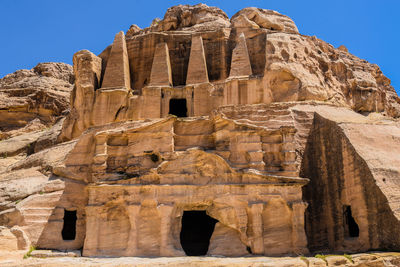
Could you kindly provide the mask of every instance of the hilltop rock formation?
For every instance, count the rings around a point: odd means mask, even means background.
[[[112,47],[126,43],[123,60],[128,61],[129,65],[123,64],[130,77],[125,74],[127,84],[123,87],[132,89],[131,94],[116,96],[112,109],[102,106],[106,114],[101,115],[102,123],[129,119],[156,118],[167,114],[168,101],[172,97],[186,98],[189,107],[194,106],[188,112],[189,116],[209,115],[213,109],[222,105],[235,104],[249,104],[315,100],[350,108],[357,112],[382,112],[392,117],[400,117],[400,101],[388,79],[383,75],[378,66],[371,64],[314,37],[300,35],[294,22],[289,18],[275,11],[252,8],[246,8],[240,11],[229,20],[223,11],[217,8],[203,5],[189,6],[180,6],[169,8],[163,20],[142,31],[133,25],[123,42],[115,43]],[[109,60],[120,60],[112,53],[111,45],[99,55],[103,63],[103,72],[112,71],[104,68]],[[65,138],[70,139],[77,136],[89,125],[97,125],[96,118],[92,118],[84,128],[80,127],[74,132],[71,128]],[[169,96],[166,87],[185,86],[184,91],[180,96]],[[208,79],[200,77],[198,81],[193,80],[191,73],[205,73],[206,68]],[[201,101],[207,103],[200,106],[195,105],[201,91],[205,92]],[[197,57],[206,59],[198,61],[191,48],[192,44],[199,53]],[[86,109],[87,105],[74,104],[77,114],[80,108]],[[161,102],[160,107],[146,104],[155,102],[158,97]],[[110,87],[106,84],[92,84],[93,88]],[[167,50],[161,54],[160,44]],[[190,84],[201,84],[189,89]],[[190,62],[199,62],[190,68]],[[155,83],[155,79],[165,79],[160,82]],[[100,61],[93,55],[93,61]],[[245,76],[249,81],[242,81]]]
[[[2,172],[13,163],[23,158],[27,155],[40,151],[57,143],[58,136],[60,133],[63,121],[69,109],[70,94],[72,90],[74,81],[74,75],[72,70],[72,66],[64,63],[40,63],[31,70],[19,70],[0,79],[0,173]]]
[[[233,28],[242,28],[243,30],[251,28],[252,29],[260,29],[260,28],[272,31],[280,32],[297,34],[299,33],[296,25],[290,18],[275,11],[251,7],[245,8],[236,13],[231,19],[232,24]]]
[[[63,113],[69,109],[69,99],[74,81],[74,76],[72,70],[72,66],[64,63],[41,63],[30,70],[19,70],[0,79],[0,140],[5,139],[29,132],[40,130],[52,126],[55,122]]]
[[[113,43],[97,56],[87,50],[78,51],[73,57],[74,76],[68,75],[69,67],[62,65],[37,66],[34,70],[17,72],[0,80],[0,84],[14,80],[40,76],[43,81],[58,81],[66,95],[75,80],[71,95],[70,112],[47,132],[30,138],[21,135],[0,142],[0,152],[6,151],[13,157],[1,159],[9,164],[0,171],[0,220],[8,239],[15,232],[12,248],[22,248],[31,243],[39,248],[69,250],[82,249],[83,256],[169,256],[202,255],[242,256],[255,255],[297,255],[315,251],[357,252],[382,249],[398,250],[400,246],[399,181],[400,100],[390,83],[377,66],[351,55],[344,47],[336,48],[317,38],[301,35],[292,19],[275,11],[247,7],[229,19],[221,9],[200,4],[195,6],[181,5],[169,8],[162,20],[155,20],[146,30],[133,25],[126,33],[117,33]],[[35,116],[51,125],[66,108],[61,100],[51,105],[44,100],[37,102]],[[349,262],[341,257],[343,265]],[[33,143],[33,149],[25,150]]]

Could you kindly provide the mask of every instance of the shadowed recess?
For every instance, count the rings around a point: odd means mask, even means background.
[[[62,233],[63,240],[75,240],[76,234],[76,222],[77,218],[76,211],[72,211],[64,210],[64,222],[63,226]]]
[[[169,105],[169,114],[175,115],[178,117],[187,117],[187,104],[186,99],[171,99]]]
[[[344,206],[344,215],[345,223],[348,238],[349,237],[358,237],[359,235],[359,228],[357,223],[352,215],[351,207],[349,206]]]
[[[197,256],[206,255],[208,250],[210,239],[214,230],[217,220],[207,215],[205,211],[184,211],[182,219],[182,227],[180,235],[180,239],[182,247],[185,252],[187,256]]]

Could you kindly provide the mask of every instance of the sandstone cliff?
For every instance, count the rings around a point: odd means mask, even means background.
[[[70,65],[63,63],[41,63],[30,70],[19,70],[0,79],[0,141],[0,153],[1,157],[0,162],[0,173],[10,164],[24,155],[33,153],[47,147],[55,144],[61,128],[63,117],[68,113],[69,107],[69,100],[74,81],[74,76]]]
[[[391,250],[397,250],[399,246],[398,234],[400,229],[398,194],[400,190],[398,183],[399,179],[398,161],[399,141],[400,130],[398,121],[384,119],[379,116],[372,116],[366,117],[346,111],[332,111],[317,109],[307,142],[302,162],[301,175],[310,178],[311,182],[304,190],[304,197],[310,204],[306,214],[309,246],[312,250],[323,250],[329,247],[338,251],[359,251],[384,247]],[[349,224],[348,213],[350,206],[351,214],[356,220],[357,226],[352,234],[352,227],[341,227]],[[359,235],[357,239],[353,237]]]
[[[0,152],[1,156],[0,161],[0,175],[3,185],[2,189],[10,192],[15,191],[9,197],[16,200],[21,199],[33,193],[31,189],[41,184],[40,173],[32,173],[32,177],[20,184],[17,179],[24,177],[24,174],[20,173],[21,177],[8,173],[3,173],[12,163],[16,162],[37,151],[54,144],[61,129],[62,120],[54,127],[52,126],[66,115],[69,108],[69,99],[74,81],[74,76],[70,65],[62,63],[41,63],[30,70],[19,70],[0,79],[0,123],[1,127],[0,138]],[[3,198],[2,206],[7,205],[9,202]],[[21,194],[25,190],[23,184],[25,184],[27,191]],[[2,181],[7,179],[9,182]],[[15,187],[11,184],[16,183]]]
[[[19,70],[0,79],[0,115],[1,139],[12,137],[22,133],[42,129],[52,125],[61,114],[69,108],[69,96],[73,86],[74,78],[71,66],[63,63],[41,63],[30,70]]]
[[[145,50],[151,50],[151,39],[158,35],[150,33],[162,32],[183,35],[185,31],[192,32],[208,32],[209,38],[214,39],[209,45],[203,36],[207,66],[211,82],[226,78],[229,72],[229,63],[231,55],[223,46],[233,46],[239,33],[244,33],[249,52],[252,74],[266,76],[265,82],[271,91],[271,102],[315,100],[327,101],[342,106],[347,106],[358,112],[386,112],[389,116],[399,117],[400,102],[388,78],[384,76],[377,65],[371,64],[349,53],[345,47],[337,48],[315,37],[300,35],[295,24],[289,17],[282,15],[275,11],[252,8],[246,8],[238,12],[229,20],[225,13],[220,9],[203,5],[191,6],[179,6],[169,8],[162,20],[143,30],[134,25],[126,34],[128,48],[132,46],[129,57],[139,56],[147,62]],[[191,43],[184,42],[186,49],[169,48],[173,50],[179,50],[179,57],[186,57],[172,68],[187,70],[188,56],[184,51],[188,51]],[[173,82],[178,85],[184,83],[184,77],[173,69]],[[132,88],[138,88],[142,86],[141,80],[148,80],[144,72],[144,77],[132,82]],[[147,46],[137,50],[134,44],[139,41]],[[222,32],[219,38],[211,37],[213,31]],[[133,66],[135,78],[140,74],[136,72],[141,69]],[[107,60],[107,53],[103,52],[101,56],[103,60]],[[171,54],[171,62],[176,61],[174,54]],[[148,63],[147,68],[152,66]]]
[[[221,9],[200,5],[195,6],[181,5],[168,9],[163,19],[155,22],[149,28],[141,29],[134,25],[128,30],[125,37],[121,32],[116,37],[113,45],[109,46],[97,57],[82,51],[75,54],[77,82],[72,105],[72,112],[62,139],[68,140],[77,136],[88,127],[109,122],[154,117],[165,117],[168,113],[168,103],[171,98],[186,98],[189,107],[188,116],[209,115],[212,110],[222,105],[237,104],[249,104],[314,100],[351,108],[358,113],[380,112],[391,117],[400,117],[400,101],[388,78],[384,76],[378,67],[349,53],[343,46],[339,49],[315,37],[301,35],[295,24],[290,18],[275,11],[252,8],[245,8],[229,19]],[[170,92],[169,88],[183,86],[183,92],[179,94]],[[126,89],[112,92],[106,88],[119,87]],[[160,105],[153,105],[154,101],[161,101]],[[87,92],[102,89],[95,94]],[[110,76],[123,81],[111,80]],[[124,67],[118,71],[117,66]]]

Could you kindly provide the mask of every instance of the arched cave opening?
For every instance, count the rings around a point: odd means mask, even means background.
[[[187,117],[187,104],[186,99],[170,99],[169,106],[169,114],[175,115],[178,117]]]
[[[63,240],[75,240],[76,234],[76,221],[77,219],[76,210],[72,211],[67,211],[69,210],[64,209],[64,220],[62,232],[62,236]]]
[[[357,223],[352,215],[351,206],[344,206],[344,214],[345,226],[346,236],[349,237],[358,237],[359,235],[359,228]]]
[[[183,249],[187,256],[199,256],[206,255],[209,247],[209,243],[216,224],[219,221],[207,215],[205,211],[184,211],[182,218],[182,226],[180,234],[180,241]]]

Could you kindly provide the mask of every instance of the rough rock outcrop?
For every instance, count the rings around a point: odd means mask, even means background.
[[[220,9],[216,7],[210,7],[204,4],[199,4],[194,6],[186,5],[182,5],[174,6],[168,9],[163,19],[153,21],[152,26],[141,31],[136,25],[132,25],[130,31],[127,32],[127,37],[148,32],[155,32],[188,30],[193,31],[212,31],[219,30],[222,28],[230,28],[230,21],[228,16]]]
[[[86,50],[82,50],[74,55],[73,59],[75,76],[75,85],[71,95],[71,109],[70,114],[66,119],[63,130],[62,135],[60,139],[66,138],[71,139],[74,135],[78,135],[93,124],[91,121],[91,117],[94,101],[95,90],[99,88],[102,65],[101,67],[101,59],[90,52]]]
[[[26,250],[39,232],[32,234],[26,230],[25,224],[32,225],[28,222],[25,222],[17,206],[25,199],[29,199],[36,194],[42,194],[47,191],[46,184],[51,174],[49,165],[45,164],[46,158],[44,153],[35,153],[55,145],[61,130],[63,119],[69,108],[69,99],[74,81],[74,76],[70,65],[62,63],[40,63],[31,70],[19,70],[0,79],[0,123],[1,127],[0,140],[0,194],[1,226],[10,226],[1,232],[8,232],[13,244],[8,243],[9,249]],[[22,168],[13,170],[13,164],[20,164],[26,160],[32,163],[23,166]],[[58,150],[53,149],[50,158],[57,158]],[[36,162],[28,159],[31,154],[36,158]],[[41,214],[35,216],[40,218]],[[43,206],[37,208],[43,209]]]
[[[314,123],[309,135],[300,175],[311,178],[311,184],[304,189],[304,198],[310,203],[307,214],[307,228],[309,239],[309,247],[314,250],[321,250],[328,248],[340,251],[362,251],[384,247],[388,249],[395,250],[399,248],[400,220],[398,193],[400,192],[399,181],[400,173],[399,169],[400,131],[399,124],[389,120],[374,120],[355,114],[318,112],[314,119]],[[318,187],[325,190],[314,190]]]
[[[15,136],[24,133],[35,131],[42,130],[54,124],[57,118],[69,109],[69,96],[73,86],[74,76],[70,65],[62,63],[40,63],[31,70],[19,70],[0,79],[0,140]]]
[[[257,29],[261,28],[273,31],[299,34],[297,27],[293,21],[288,17],[279,13],[276,11],[250,7],[249,8],[245,8],[236,13],[231,19],[232,26],[235,28],[248,28]]]
[[[66,139],[74,138],[87,127],[115,121],[164,117],[168,115],[170,100],[176,98],[186,101],[188,116],[210,115],[212,110],[220,106],[232,104],[251,104],[296,101],[323,101],[335,105],[348,107],[359,113],[382,112],[393,117],[400,117],[400,101],[390,84],[390,80],[384,76],[378,67],[354,56],[343,49],[338,49],[314,37],[300,35],[293,21],[289,18],[274,11],[251,8],[245,8],[233,16],[229,22],[225,14],[221,10],[203,5],[189,6],[175,6],[168,10],[164,18],[158,24],[144,30],[134,27],[127,33],[126,40],[121,36],[121,41],[106,49],[99,55],[105,67],[103,86],[116,88],[103,93],[96,93],[95,102],[101,103],[104,112],[94,107],[92,114],[73,118],[78,122],[74,123],[68,121],[68,125],[86,125],[74,134],[70,134]],[[108,84],[108,73],[115,71],[116,66],[125,66],[120,72],[125,78],[124,84],[118,83]],[[126,47],[123,57],[116,57],[112,50],[117,46]],[[76,111],[87,109],[87,105],[76,99]],[[102,117],[99,121],[93,120],[88,124],[77,121],[93,117]],[[133,88],[130,95],[116,87]],[[85,69],[77,69],[76,77],[85,73]],[[194,73],[201,76],[194,79]],[[184,87],[179,91],[173,88]],[[77,85],[77,96],[80,89]]]
[[[266,70],[264,76],[271,90],[272,98],[276,101],[292,101],[315,100],[326,101],[342,106],[347,106],[358,112],[384,112],[390,116],[399,117],[399,99],[390,83],[390,80],[383,75],[378,66],[371,64],[348,53],[340,50],[314,37],[275,33],[268,35],[266,49],[267,49]]]

